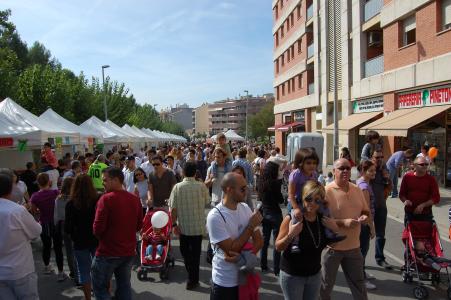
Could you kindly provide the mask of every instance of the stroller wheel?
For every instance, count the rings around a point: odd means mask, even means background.
[[[145,270],[141,269],[140,269],[137,274],[137,277],[139,281],[145,281],[147,278],[147,272]]]
[[[402,280],[404,283],[411,282],[412,282],[412,276],[409,275],[406,271],[402,271]]]
[[[416,299],[427,299],[428,295],[428,292],[426,288],[422,286],[418,286],[414,288],[413,292]]]

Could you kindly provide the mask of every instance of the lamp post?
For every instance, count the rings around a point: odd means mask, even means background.
[[[108,65],[103,65],[102,68],[102,80],[104,92],[104,109],[105,121],[109,120],[108,119],[107,109],[106,96],[106,89],[105,84],[104,69],[111,67]]]
[[[333,154],[334,162],[339,156],[339,136],[338,113],[338,84],[337,75],[338,77],[337,70],[337,34],[341,34],[337,30],[335,6],[334,3],[333,20],[333,65],[334,79],[333,77],[334,85],[333,114],[334,131],[333,140],[333,150],[334,150]]]
[[[246,94],[246,108],[245,112],[246,116],[245,117],[245,136],[246,144],[248,141],[248,105],[249,95],[248,90],[244,90],[244,91]]]

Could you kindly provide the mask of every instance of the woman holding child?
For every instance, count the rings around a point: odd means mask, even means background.
[[[336,232],[337,228],[334,220],[321,215],[319,211],[320,206],[324,199],[325,195],[325,189],[321,184],[315,180],[309,180],[303,185],[302,196],[303,217],[301,221],[295,224],[291,222],[292,216],[289,214],[283,219],[275,245],[276,251],[282,251],[280,267],[280,283],[285,299],[289,300],[294,299],[318,299],[321,283],[321,256],[322,250],[327,246],[326,227]],[[297,244],[299,251],[293,252],[291,245],[296,238],[298,240]]]

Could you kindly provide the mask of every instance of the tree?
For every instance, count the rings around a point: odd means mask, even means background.
[[[248,121],[248,128],[250,137],[256,139],[259,137],[263,137],[268,135],[267,128],[274,125],[274,103],[271,102],[267,104],[255,115],[251,117]]]
[[[182,136],[186,136],[186,134],[182,126],[177,123],[170,121],[166,121],[162,123],[161,129],[162,131],[178,135]]]
[[[135,126],[139,128],[160,129],[162,125],[157,112],[152,105],[148,104],[144,104],[144,105],[136,107],[134,112],[129,116],[128,123]]]
[[[55,59],[52,59],[52,56],[50,50],[46,49],[46,47],[42,44],[37,41],[35,41],[33,45],[28,51],[27,59],[29,64],[32,65],[36,64],[43,65],[49,65],[54,68],[60,66],[59,62]]]

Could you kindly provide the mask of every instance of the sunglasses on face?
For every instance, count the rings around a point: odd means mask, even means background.
[[[152,163],[152,166],[157,167],[155,166],[159,166],[162,164],[158,163]]]
[[[319,198],[315,198],[315,199],[311,196],[307,196],[305,199],[306,202],[310,203],[314,202],[319,205],[321,203],[321,199]]]
[[[376,156],[373,158],[378,159],[382,159],[385,157],[383,156]]]
[[[351,167],[347,166],[340,166],[342,167],[338,167],[337,169],[342,172],[345,171],[350,171],[351,169]]]
[[[427,167],[430,165],[427,163],[417,163],[416,165],[423,167]]]
[[[136,176],[143,176],[145,174],[141,173],[136,173]]]

